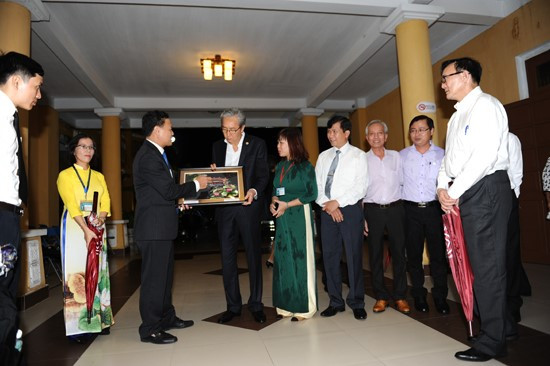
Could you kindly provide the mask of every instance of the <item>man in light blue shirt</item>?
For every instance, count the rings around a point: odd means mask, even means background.
[[[437,178],[441,162],[444,156],[444,150],[432,143],[434,123],[430,117],[423,115],[418,115],[411,120],[409,127],[409,133],[412,145],[400,151],[403,170],[403,180],[402,197],[405,209],[405,224],[407,259],[407,267],[412,283],[411,293],[414,299],[416,310],[420,312],[429,312],[429,307],[426,299],[427,291],[424,285],[423,253],[424,247],[424,240],[426,239],[430,262],[430,272],[434,284],[432,294],[437,312],[444,314],[448,314],[450,310],[446,300],[448,291],[447,282],[447,264],[445,256],[445,246],[440,206],[436,196]]]

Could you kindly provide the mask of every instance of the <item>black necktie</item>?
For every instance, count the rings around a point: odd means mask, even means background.
[[[24,161],[23,156],[21,134],[20,135],[18,111],[14,112],[14,127],[16,132],[18,145],[17,155],[18,157],[18,161],[19,169],[18,167],[19,185],[19,197],[25,205],[27,204],[28,192],[27,179]]]

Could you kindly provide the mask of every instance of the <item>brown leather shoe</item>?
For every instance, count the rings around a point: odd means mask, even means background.
[[[388,301],[384,300],[377,300],[373,308],[373,312],[375,313],[379,313],[385,311],[385,310],[388,305]]]
[[[410,307],[407,301],[403,299],[399,300],[397,300],[395,301],[397,308],[397,310],[401,312],[401,313],[408,314],[410,313]]]

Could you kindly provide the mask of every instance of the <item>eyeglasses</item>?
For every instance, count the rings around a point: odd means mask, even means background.
[[[222,132],[225,133],[230,134],[234,134],[241,129],[239,128],[235,129],[221,128]]]
[[[418,129],[410,129],[409,132],[410,134],[414,134],[418,133],[419,134],[423,134],[431,129],[429,128],[420,128]]]
[[[82,150],[93,151],[97,148],[94,146],[81,145],[77,145],[77,147],[81,148]]]
[[[464,71],[463,69],[462,71],[458,71],[447,75],[442,75],[441,81],[441,85],[442,84],[446,83],[446,79],[451,76],[452,76],[463,73]]]

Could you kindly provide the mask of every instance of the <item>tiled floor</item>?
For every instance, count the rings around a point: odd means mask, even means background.
[[[467,348],[465,330],[459,304],[452,303],[452,315],[442,317],[433,310],[428,314],[418,314],[413,309],[410,316],[404,315],[391,308],[380,314],[372,314],[373,298],[366,296],[367,321],[356,321],[350,309],[331,318],[321,318],[318,312],[310,321],[292,322],[288,318],[276,321],[260,330],[252,330],[238,326],[221,325],[204,320],[225,310],[225,302],[221,276],[215,274],[220,267],[219,254],[184,255],[180,253],[176,257],[173,297],[177,313],[182,318],[195,320],[193,328],[170,331],[180,339],[177,343],[170,345],[153,345],[140,342],[137,330],[140,320],[138,308],[139,292],[139,259],[135,254],[111,258],[112,278],[112,299],[116,323],[110,335],[93,337],[86,345],[73,344],[65,338],[62,318],[60,285],[53,289],[50,298],[21,314],[25,334],[24,341],[25,357],[28,365],[152,365],[156,366],[171,365],[368,365],[465,365],[453,357],[455,352]],[[525,299],[519,340],[509,343],[509,357],[489,361],[484,365],[495,365],[503,363],[510,365],[542,365],[550,358],[550,283],[550,267],[526,264],[526,268],[533,287],[533,297]],[[271,307],[271,270],[264,268],[264,304]],[[328,295],[323,291],[320,272],[318,272],[319,296],[319,309],[323,310],[328,304]],[[243,300],[248,297],[248,276],[245,271],[240,277]],[[246,268],[244,253],[239,253],[239,267]],[[371,295],[370,278],[366,278],[367,295]],[[178,252],[189,252],[178,243]],[[197,243],[197,250],[206,249]]]

